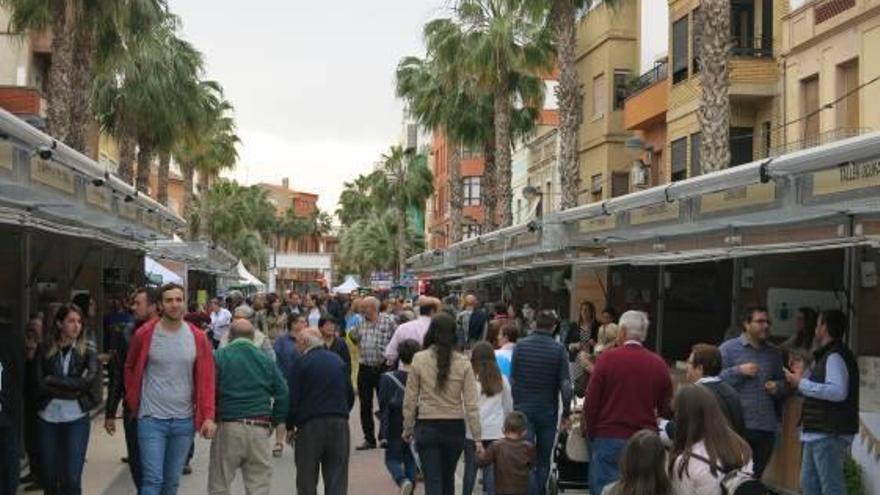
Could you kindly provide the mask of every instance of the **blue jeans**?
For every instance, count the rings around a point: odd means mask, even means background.
[[[627,440],[616,438],[593,438],[590,442],[590,447],[591,457],[589,467],[589,475],[590,493],[601,494],[605,486],[619,479],[619,460]]]
[[[474,440],[466,439],[464,451],[464,468],[462,486],[462,495],[472,495],[474,486],[476,482],[477,464],[475,445]],[[483,481],[483,492],[487,495],[496,495],[494,484],[494,466],[491,465],[481,468]],[[486,449],[493,442],[484,440],[482,443]]]
[[[20,472],[20,461],[17,447],[18,431],[9,426],[4,426],[0,425],[0,495],[12,495],[16,493],[19,481]]]
[[[544,495],[546,491],[552,453],[558,427],[559,415],[555,404],[551,405],[522,405],[516,409],[526,415],[528,426],[527,439],[535,444],[537,453],[535,466],[530,474],[528,495]]]
[[[837,436],[829,436],[821,439],[803,443],[803,449],[801,479],[801,488],[804,495],[846,495],[846,490],[844,475],[844,460],[851,447],[851,441]]]
[[[150,417],[138,418],[137,424],[142,474],[141,495],[176,495],[180,478],[194,435],[193,418],[175,419],[157,419]]]
[[[385,453],[385,463],[388,470],[398,487],[407,479],[415,484],[416,476],[416,470],[415,461],[409,446],[398,436],[388,439],[387,447]]]
[[[86,416],[75,421],[62,423],[52,423],[39,419],[39,429],[40,451],[42,462],[43,481],[45,493],[49,495],[78,495],[82,493],[81,486],[82,473],[88,445],[90,430],[90,418]]]

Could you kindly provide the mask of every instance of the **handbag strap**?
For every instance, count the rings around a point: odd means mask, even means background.
[[[406,388],[405,387],[400,380],[396,377],[394,372],[387,372],[387,376],[393,381],[395,385],[403,391],[405,392]]]

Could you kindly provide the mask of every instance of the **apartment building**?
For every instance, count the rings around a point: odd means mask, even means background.
[[[577,40],[577,68],[582,84],[584,98],[583,113],[578,142],[582,184],[583,188],[579,200],[582,204],[626,194],[630,167],[634,154],[626,150],[625,144],[632,132],[625,129],[623,123],[623,112],[628,82],[639,72],[640,2],[621,2],[617,8],[611,8],[604,4],[600,4],[582,17],[578,27]]]
[[[336,237],[331,236],[306,236],[299,239],[278,238],[273,240],[269,254],[270,277],[269,290],[276,291],[293,289],[301,291],[315,290],[332,282],[333,255],[336,244]],[[258,186],[267,192],[269,202],[276,208],[276,214],[281,218],[290,208],[299,217],[305,218],[315,213],[320,195],[291,189],[289,178],[283,178],[281,184],[259,183]]]
[[[807,2],[783,17],[782,41],[784,62],[782,87],[785,113],[784,122],[785,150],[793,150],[818,145],[880,128],[880,113],[876,109],[880,96],[880,56],[876,52],[880,47],[880,0],[815,0]]]

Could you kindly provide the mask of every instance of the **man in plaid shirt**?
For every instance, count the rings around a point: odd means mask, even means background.
[[[397,327],[396,319],[391,315],[380,313],[380,301],[374,297],[365,297],[361,303],[364,319],[361,324],[350,330],[349,337],[359,346],[359,364],[357,381],[358,395],[360,403],[360,419],[365,438],[364,443],[355,449],[360,450],[367,450],[377,448],[373,410],[374,395],[377,391],[381,374],[386,370],[385,359],[383,354]]]

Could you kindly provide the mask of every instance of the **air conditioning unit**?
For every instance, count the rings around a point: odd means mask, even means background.
[[[641,160],[635,160],[630,171],[630,182],[633,188],[641,188],[648,187],[650,182],[650,168]]]

